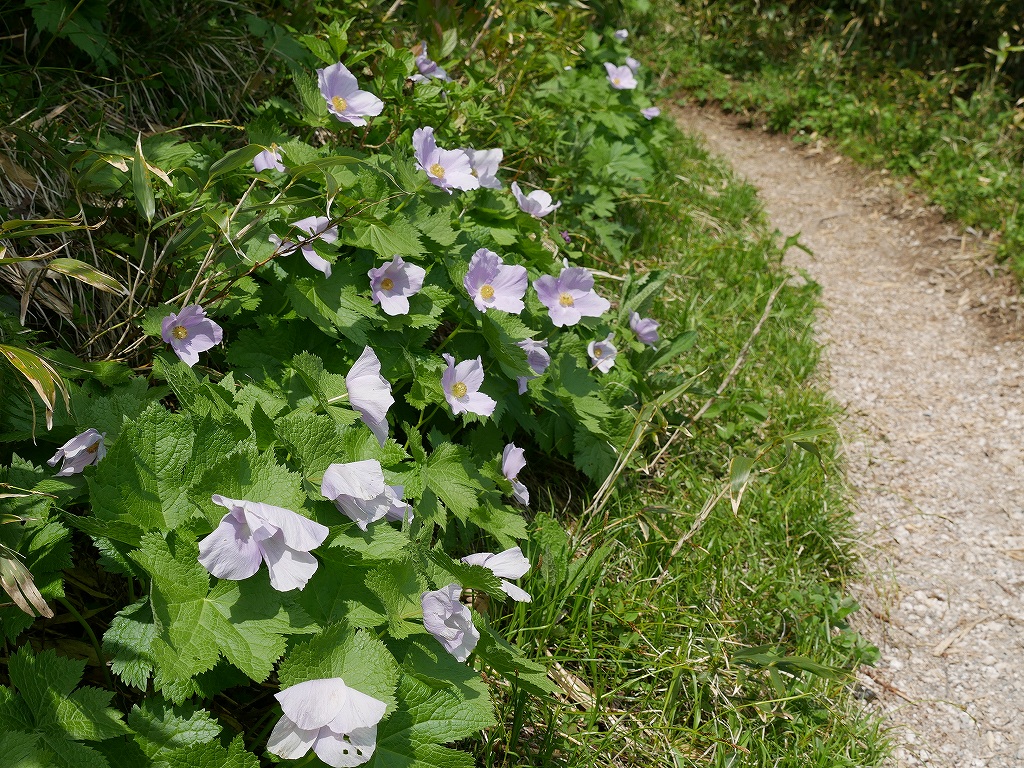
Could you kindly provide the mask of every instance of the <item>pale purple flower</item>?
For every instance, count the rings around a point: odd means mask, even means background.
[[[631,312],[629,322],[631,328],[639,340],[643,343],[654,347],[659,341],[659,335],[658,330],[660,323],[653,319],[649,318],[643,318],[636,312]]]
[[[468,271],[464,279],[464,285],[478,310],[485,312],[489,309],[495,309],[515,314],[521,313],[525,306],[523,301],[528,285],[528,278],[526,268],[519,265],[505,265],[497,254],[485,248],[481,248],[475,252],[470,262]]]
[[[465,149],[470,161],[473,173],[478,179],[480,188],[502,189],[502,185],[496,176],[503,157],[503,149],[498,148],[485,150]]]
[[[104,443],[105,433],[99,433],[95,428],[91,428],[77,435],[60,447],[54,456],[47,463],[52,467],[59,461],[63,460],[62,466],[55,476],[67,476],[83,472],[86,466],[94,465],[104,458],[106,451]]]
[[[529,506],[529,492],[525,485],[517,480],[518,473],[525,467],[526,463],[523,449],[518,447],[513,442],[505,446],[502,456],[502,473],[511,483],[513,490],[513,496],[517,501],[525,506]]]
[[[382,447],[385,443],[388,435],[387,411],[395,401],[391,392],[391,385],[381,374],[380,361],[371,347],[366,346],[358,359],[353,365],[345,379],[350,405],[359,413],[361,418],[371,430]]]
[[[199,353],[204,352],[221,343],[223,335],[222,328],[212,320],[206,317],[204,309],[198,305],[188,305],[178,313],[172,313],[163,319],[161,325],[161,335],[164,341],[170,344],[176,355],[191,368],[199,361]]]
[[[375,459],[339,464],[331,464],[324,473],[320,494],[334,502],[337,508],[354,522],[361,530],[366,531],[369,524],[386,517],[399,520],[407,516],[411,519],[409,505],[400,499],[404,486],[391,486],[386,483],[380,463]]]
[[[336,225],[332,226],[328,217],[324,216],[310,216],[295,222],[291,225],[310,237],[302,242],[301,246],[288,240],[283,240],[275,234],[270,234],[269,239],[277,248],[282,256],[286,256],[301,248],[302,255],[313,268],[324,273],[326,277],[331,277],[331,265],[316,252],[313,246],[314,241],[318,239],[328,244],[333,243],[338,239],[338,229]]]
[[[379,304],[384,312],[391,316],[404,315],[409,313],[410,307],[408,298],[421,290],[426,273],[424,269],[414,264],[405,262],[400,255],[395,255],[393,259],[379,267],[370,269],[367,274],[369,278],[373,304]]]
[[[281,704],[283,714],[270,735],[267,746],[268,751],[282,758],[293,760],[300,758],[312,749],[319,759],[333,768],[350,768],[369,762],[375,750],[378,724],[385,714],[386,704],[347,685],[341,677],[305,681],[280,691],[274,696]]]
[[[456,365],[453,356],[446,353],[442,355],[448,365],[442,376],[442,385],[445,397],[455,415],[466,412],[473,413],[482,416],[491,416],[496,406],[496,401],[479,390],[484,378],[483,364],[480,355],[474,360],[462,361]]]
[[[444,81],[452,81],[443,68],[428,57],[427,44],[424,40],[421,44],[422,50],[420,54],[416,56],[415,62],[418,72],[409,78],[412,82],[427,82],[431,79],[438,79]]]
[[[542,190],[535,190],[524,196],[517,182],[512,182],[511,189],[522,211],[536,218],[543,217],[560,207],[561,201],[553,204],[550,194]]]
[[[350,123],[356,126],[366,126],[366,117],[379,115],[383,109],[383,102],[370,92],[359,90],[356,77],[340,62],[326,68],[317,70],[319,89],[327,104],[328,109],[339,121]]]
[[[519,587],[511,583],[508,579],[518,579],[527,573],[530,568],[530,564],[523,554],[520,547],[517,546],[497,554],[491,553],[478,553],[461,558],[463,562],[488,568],[496,576],[500,578],[503,591],[514,600],[521,602],[532,602],[531,596]]]
[[[594,278],[587,269],[579,267],[565,267],[557,278],[550,276],[544,276],[534,281],[533,285],[541,302],[548,308],[550,317],[555,326],[559,327],[578,323],[582,317],[599,317],[610,309],[610,302],[600,296],[593,290]]]
[[[251,501],[230,499],[219,495],[212,495],[212,502],[229,509],[216,529],[199,543],[199,562],[213,575],[221,579],[242,580],[255,574],[262,562],[266,562],[272,587],[279,591],[303,589],[318,567],[318,562],[309,552],[323,543],[329,532],[328,528],[289,509]]]
[[[607,373],[614,365],[616,355],[618,351],[612,342],[614,334],[609,334],[605,340],[599,341],[591,341],[588,345],[587,352],[594,366],[603,373]]]
[[[256,172],[272,169],[282,172],[286,170],[283,163],[283,159],[278,149],[276,144],[261,152],[254,158],[253,165]]]
[[[613,33],[616,40],[621,42],[626,40],[629,35],[628,29],[619,29]]]
[[[637,73],[641,65],[640,61],[632,57],[626,57],[625,62],[626,65],[631,71],[634,75]]]
[[[661,114],[661,109],[655,106],[651,106],[640,111],[640,114],[648,120],[651,120],[657,117]]]
[[[607,77],[613,89],[620,90],[631,90],[637,88],[637,82],[632,71],[629,66],[617,66],[607,61],[604,65],[607,72]]]
[[[567,230],[564,230],[559,232],[560,235],[566,244],[570,244],[572,241],[570,234]]]
[[[469,190],[478,188],[481,184],[473,172],[469,156],[464,150],[445,150],[438,147],[434,138],[432,126],[416,129],[413,135],[412,141],[418,168],[426,173],[431,183],[451,193],[451,189]]]
[[[546,350],[548,340],[539,340],[527,339],[516,343],[519,347],[523,349],[527,356],[527,361],[536,376],[543,374],[552,361]],[[517,378],[519,395],[526,392],[528,379],[533,377],[521,376]]]
[[[444,647],[457,661],[464,662],[476,646],[480,637],[479,632],[474,625],[469,608],[460,602],[461,588],[458,584],[451,584],[441,589],[424,592],[421,597],[424,626]]]

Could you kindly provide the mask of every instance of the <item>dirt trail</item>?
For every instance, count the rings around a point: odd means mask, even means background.
[[[792,248],[787,258],[791,270],[804,270],[823,287],[823,308],[817,325],[834,394],[849,414],[841,428],[861,526],[872,549],[873,583],[861,587],[858,629],[880,648],[883,660],[863,680],[894,727],[897,766],[1020,768],[1024,763],[1024,399],[1018,305],[1003,280],[983,274],[992,271],[940,217],[829,151],[800,149],[788,139],[734,126],[734,121],[713,112],[688,109],[674,115],[689,132],[703,134],[713,152],[727,157],[739,174],[758,187],[773,225],[787,235],[800,232],[813,257]]]

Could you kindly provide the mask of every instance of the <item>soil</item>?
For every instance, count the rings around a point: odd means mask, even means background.
[[[882,173],[868,171],[819,143],[800,146],[788,138],[745,127],[715,110],[677,109],[673,115],[688,132],[703,135],[712,151],[727,158],[739,174],[759,188],[770,222],[786,236],[798,232],[813,256],[792,247],[785,260],[795,279],[809,278],[821,284],[823,308],[817,321],[830,387],[848,414],[840,427],[851,486],[866,547],[866,578],[855,590],[863,609],[855,615],[856,628],[880,649],[881,661],[862,675],[862,685],[876,696],[871,704],[886,717],[896,747],[892,765],[961,768],[1017,768],[1024,765],[1024,502],[1024,392],[1022,388],[1024,308],[1015,279],[994,263],[985,237],[959,228]]]

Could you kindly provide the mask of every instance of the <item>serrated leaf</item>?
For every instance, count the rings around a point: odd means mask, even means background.
[[[277,463],[273,450],[261,452],[251,445],[243,445],[235,452],[222,456],[219,461],[213,462],[194,486],[192,496],[197,509],[202,509],[212,527],[218,524],[225,513],[224,508],[212,503],[211,496],[216,493],[230,498],[265,503],[296,511],[302,508],[307,498],[302,488],[302,480],[300,476]]]
[[[243,736],[239,735],[232,740],[227,748],[216,742],[187,746],[170,753],[154,764],[153,768],[259,768],[260,764],[257,756],[245,750]]]
[[[358,221],[353,225],[354,238],[353,245],[370,249],[385,259],[391,259],[394,255],[413,256],[424,253],[423,245],[415,228],[404,216],[394,214],[389,221]]]
[[[147,699],[141,705],[135,705],[127,717],[127,723],[133,731],[133,738],[149,759],[158,759],[182,748],[211,742],[219,737],[222,727],[206,710],[189,707],[174,707],[160,701]]]
[[[482,590],[500,600],[504,599],[505,594],[502,588],[500,579],[486,567],[468,564],[450,557],[438,546],[425,554],[432,567],[431,577],[436,589],[448,584],[457,583],[465,589]]]
[[[419,620],[422,616],[420,597],[428,588],[426,580],[417,570],[410,559],[381,566],[370,572],[365,579],[365,585],[379,597],[387,612],[389,634],[396,638],[403,638],[412,633],[424,631],[421,622],[410,623],[410,620]]]
[[[483,489],[477,472],[469,473],[473,466],[468,453],[465,449],[450,443],[442,443],[431,453],[421,471],[424,478],[424,485],[435,493],[444,503],[453,514],[464,520],[479,504],[478,495]]]
[[[337,624],[326,628],[315,636],[296,644],[281,664],[278,672],[281,687],[286,688],[308,680],[340,677],[351,687],[384,702],[390,712],[396,706],[395,691],[399,676],[398,664],[386,646],[370,632],[355,629],[344,624]]]
[[[108,706],[114,693],[91,687],[80,687],[58,702],[56,713],[57,723],[70,738],[80,740],[98,741],[126,734],[128,730],[121,720],[121,712]]]
[[[298,599],[300,604],[313,620],[323,626],[343,621],[353,628],[377,627],[387,623],[387,611],[379,597],[364,584],[369,568],[361,564],[360,559],[341,549],[321,548],[316,552],[320,563],[316,588],[303,590]]]
[[[111,660],[111,670],[121,678],[124,682],[141,690],[145,690],[149,677],[152,673],[156,662],[152,654],[152,643],[158,632],[153,616],[149,599],[143,599],[125,608],[117,614],[103,637],[103,651]]]
[[[266,678],[285,649],[285,635],[314,631],[308,618],[293,606],[287,608],[284,595],[270,587],[265,571],[242,582],[220,581],[209,590],[209,575],[198,561],[198,546],[191,538],[173,536],[169,542],[158,534],[147,534],[142,541],[142,548],[131,555],[153,578],[151,601],[158,632],[151,645],[154,660],[167,680],[187,680],[212,668],[222,654],[236,668],[258,682]]]

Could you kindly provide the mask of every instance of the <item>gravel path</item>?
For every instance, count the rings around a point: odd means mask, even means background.
[[[801,149],[787,139],[736,127],[734,121],[713,112],[687,109],[674,114],[685,129],[705,136],[712,151],[729,158],[736,170],[759,188],[773,225],[786,234],[800,232],[813,257],[792,248],[786,259],[791,269],[803,269],[823,287],[824,310],[817,321],[833,392],[849,413],[842,430],[848,464],[848,477],[857,497],[859,522],[871,547],[872,580],[860,588],[859,630],[881,649],[882,659],[862,680],[892,724],[897,766],[1016,768],[1024,765],[1024,475],[1024,394],[1021,387],[1023,345],[1015,329],[1017,300],[1001,281],[983,273],[992,271],[940,217],[839,156],[819,148]]]

